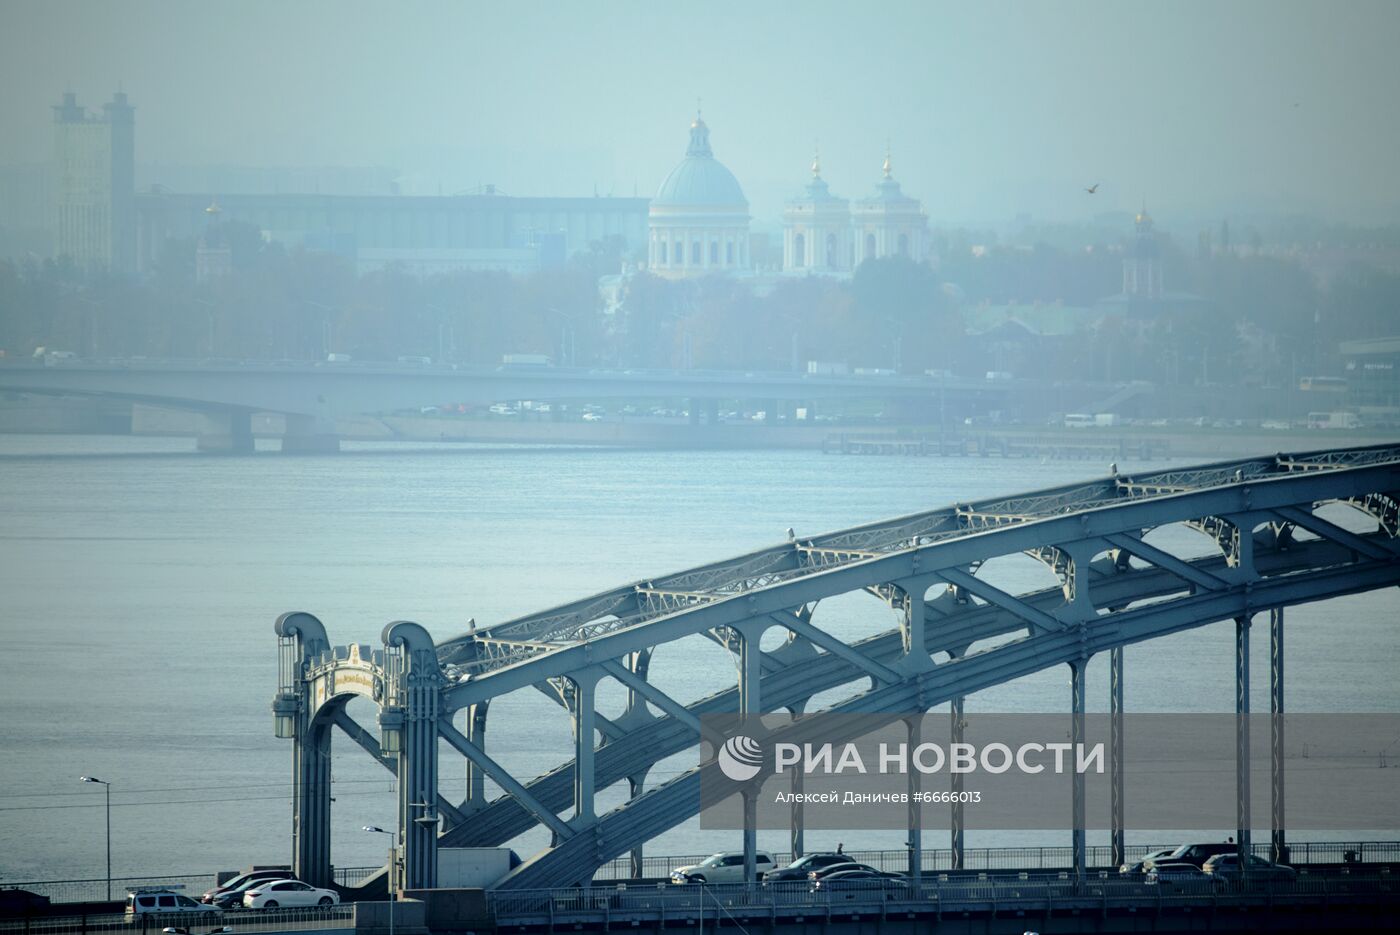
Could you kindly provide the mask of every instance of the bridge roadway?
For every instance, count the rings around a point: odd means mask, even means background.
[[[700,802],[698,769],[643,792],[646,769],[655,761],[696,744],[702,712],[800,710],[818,692],[849,683],[856,694],[831,709],[896,719],[1054,665],[1070,666],[1074,722],[1083,712],[1083,666],[1097,652],[1110,652],[1113,716],[1122,718],[1122,647],[1222,620],[1237,621],[1236,674],[1248,671],[1248,622],[1256,612],[1270,614],[1271,700],[1283,711],[1283,607],[1399,584],[1400,446],[1375,447],[1252,459],[1126,476],[959,505],[775,546],[731,560],[630,585],[433,646],[422,629],[399,623],[386,628],[386,668],[428,676],[439,687],[428,729],[470,759],[469,797],[460,804],[437,800],[446,825],[441,839],[418,836],[419,822],[404,826],[405,849],[502,843],[539,822],[555,832],[555,843],[512,872],[501,887],[531,889],[589,879],[597,867],[695,814]],[[575,724],[574,757],[543,777],[518,781],[485,754],[485,727],[491,698],[535,686],[552,690]],[[404,752],[390,756],[335,703],[334,673],[347,663],[345,651],[331,652],[320,622],[304,613],[279,620],[286,668],[301,667],[301,681],[284,678],[279,711],[296,710],[298,691],[323,693],[305,703],[302,733],[318,749],[329,741],[309,728],[322,721],[338,725],[400,777],[401,798],[406,790]],[[741,675],[738,687],[684,706],[646,679],[646,661],[655,646],[694,634],[706,634],[737,653]],[[857,643],[844,644],[812,623],[819,601],[848,591],[868,591],[904,613],[900,628]],[[1023,552],[1037,556],[1060,576],[1061,587],[1011,595],[976,574],[987,558]],[[1217,552],[1199,557],[1176,556],[1141,538],[1156,527],[1183,523],[1207,536]],[[615,678],[634,694],[627,714],[610,721],[592,710],[592,688],[603,677]],[[305,771],[296,773],[299,815],[329,814],[328,791]],[[329,851],[305,821],[297,831],[297,867],[314,876]],[[1375,531],[1350,532],[1315,512],[1318,504],[1345,503],[1369,515]],[[631,781],[635,797],[604,816],[592,812],[592,790],[622,779]],[[1082,788],[1077,786],[1072,832],[1077,870],[1084,870]],[[764,630],[775,625],[789,631],[788,642],[772,654],[752,652]],[[1113,842],[1122,853],[1121,773],[1115,782]],[[486,774],[508,793],[488,803],[482,793]],[[1280,782],[1273,840],[1285,846]],[[390,679],[384,686],[386,711],[401,694]],[[451,722],[458,710],[468,716],[465,734]],[[794,850],[801,851],[801,828],[794,827]]]
[[[113,360],[61,359],[46,367],[41,362],[19,361],[0,365],[0,390],[46,394],[106,396],[195,411],[230,422],[223,431],[238,434],[254,412],[281,413],[299,420],[288,435],[326,433],[333,419],[368,413],[384,413],[449,402],[481,405],[505,401],[587,401],[690,398],[693,421],[705,410],[713,418],[720,400],[785,401],[791,404],[870,399],[937,406],[940,400],[958,407],[998,408],[1007,391],[1006,384],[941,378],[862,375],[824,376],[785,372],[618,370],[526,366],[472,367],[461,365],[378,364],[361,362]]]
[[[939,875],[919,883],[880,883],[833,892],[813,891],[804,883],[613,887],[488,892],[487,901],[497,931],[621,930],[659,932],[679,926],[712,925],[742,932],[754,927],[785,935],[823,935],[835,929],[853,933],[1000,932],[1280,931],[1393,931],[1400,922],[1400,884],[1388,873],[1322,873],[1302,875],[1295,881],[1249,881],[1224,883],[1205,878],[1150,885],[1109,873],[1078,880],[1069,874]]]

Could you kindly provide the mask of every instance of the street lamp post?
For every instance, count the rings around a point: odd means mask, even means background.
[[[366,832],[377,833],[389,835],[391,841],[389,855],[388,878],[388,919],[389,935],[394,935],[394,880],[396,868],[396,849],[395,844],[396,832],[383,829],[377,826],[363,826],[362,830]]]
[[[110,813],[110,783],[92,776],[85,775],[79,778],[83,782],[100,784],[104,787],[106,808],[106,866],[107,900],[111,901],[111,836]]]

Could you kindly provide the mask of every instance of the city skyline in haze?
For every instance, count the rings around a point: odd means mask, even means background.
[[[887,3],[873,10],[832,3],[706,6],[702,16],[687,8],[620,2],[533,7],[454,3],[250,3],[231,8],[165,2],[28,4],[8,1],[0,47],[0,163],[45,162],[52,140],[50,107],[68,89],[94,111],[120,86],[137,108],[136,159],[141,165],[390,166],[407,193],[449,194],[491,184],[512,195],[652,195],[684,151],[698,99],[711,130],[715,155],[739,177],[755,220],[772,222],[807,180],[814,149],[820,147],[824,178],[842,198],[865,198],[878,180],[888,144],[896,177],[938,225],[1023,216],[1081,221],[1148,203],[1158,215],[1305,214],[1366,225],[1400,220],[1400,192],[1391,165],[1400,137],[1387,97],[1400,83],[1400,65],[1388,46],[1400,29],[1400,5],[1360,1],[1336,8],[1310,3]]]

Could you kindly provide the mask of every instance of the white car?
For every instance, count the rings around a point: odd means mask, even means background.
[[[744,882],[744,853],[740,852],[718,852],[698,864],[681,867],[672,871],[670,877],[672,883],[682,884],[691,883],[721,883]],[[766,872],[776,869],[771,854],[761,850],[756,852],[756,878],[761,879]]]
[[[332,890],[316,888],[300,881],[283,879],[264,882],[244,894],[244,907],[249,908],[270,908],[316,906],[331,906],[339,903],[340,899],[339,894]]]

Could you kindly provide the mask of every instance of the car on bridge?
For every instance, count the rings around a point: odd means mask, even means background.
[[[1142,882],[1147,885],[1177,885],[1196,882],[1207,881],[1211,879],[1195,864],[1185,861],[1163,861],[1155,864],[1142,874]]]
[[[252,909],[262,909],[315,906],[326,907],[338,904],[340,900],[339,894],[333,890],[317,888],[293,879],[281,879],[263,883],[244,893],[244,907]]]
[[[904,875],[864,869],[835,870],[823,878],[813,880],[810,890],[814,894],[827,894],[830,899],[860,900],[884,900],[906,896],[909,891],[909,881]]]
[[[670,875],[671,882],[676,884],[699,883],[721,883],[744,882],[744,852],[718,852],[698,864],[685,866],[673,870]],[[774,869],[776,863],[768,852],[759,850],[755,854],[756,877],[762,880],[767,872]]]
[[[294,879],[293,875],[288,868],[249,871],[232,878],[202,894],[200,903],[219,905],[221,900],[227,901],[236,894],[238,907],[242,907],[242,895],[249,888],[263,881],[273,880]],[[231,908],[221,904],[219,908]]]
[[[769,871],[762,878],[764,883],[787,881],[804,881],[808,879],[811,872],[838,864],[846,864],[851,862],[849,856],[833,852],[809,854],[795,860],[785,867]]]
[[[1231,841],[1188,844],[1183,844],[1164,857],[1160,862],[1187,862],[1199,867],[1203,866],[1209,859],[1219,854],[1237,852],[1237,845]],[[1159,861],[1155,860],[1144,860],[1144,870],[1148,870]]]
[[[1141,859],[1132,864],[1123,863],[1119,869],[1120,874],[1133,875],[1145,873],[1155,862],[1168,859],[1177,848],[1167,848],[1148,853]]]
[[[898,876],[898,874],[892,874],[881,871],[870,865],[852,861],[848,857],[845,862],[827,865],[823,867],[809,871],[807,875],[808,879],[812,881],[820,880],[838,873],[853,871],[860,871],[885,876]]]
[[[206,905],[167,887],[150,887],[133,889],[127,895],[124,915],[128,920],[147,915],[169,913],[197,913],[207,916],[217,913],[218,909],[211,905]]]
[[[1221,853],[1207,860],[1202,868],[1203,873],[1219,880],[1239,880],[1246,876],[1252,880],[1274,880],[1284,882],[1291,882],[1297,878],[1297,871],[1291,866],[1275,863],[1253,855],[1246,855],[1246,861],[1242,868],[1238,853]]]

